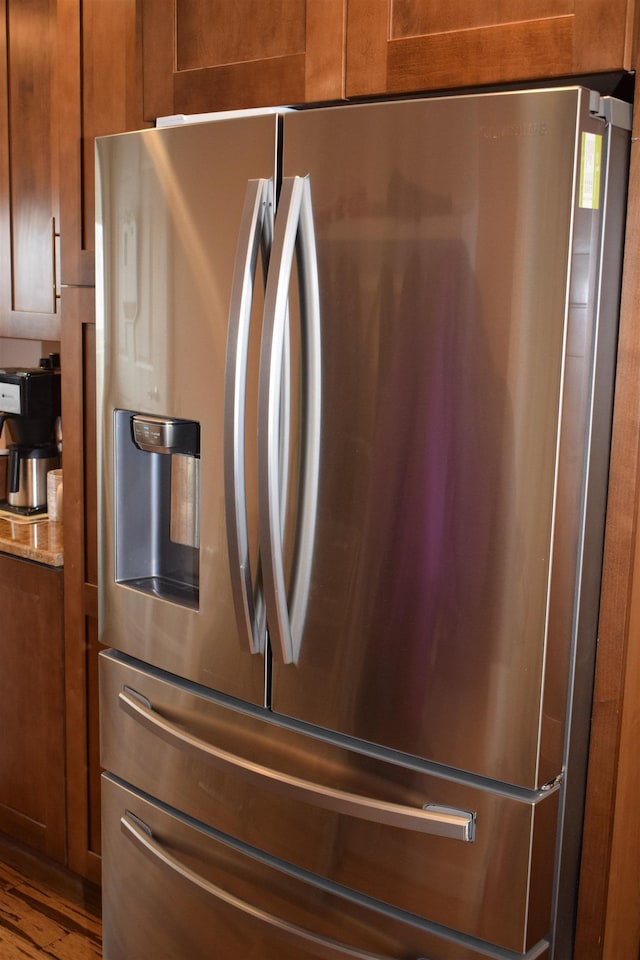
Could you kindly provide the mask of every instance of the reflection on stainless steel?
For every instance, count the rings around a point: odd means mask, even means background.
[[[199,548],[200,470],[200,458],[183,454],[174,454],[171,458],[171,506],[170,539],[174,542],[194,548]]]
[[[252,953],[264,960],[336,960],[346,957],[466,960],[570,956],[600,574],[628,148],[623,109],[608,123],[608,102],[579,87],[306,109],[166,127],[99,140],[98,248],[101,472],[100,641],[115,650],[101,654],[101,757],[104,768],[104,960],[187,960]],[[165,429],[186,423],[199,430],[198,451],[167,444]],[[601,196],[590,188],[597,161],[601,164]],[[148,432],[137,447],[132,422]]]

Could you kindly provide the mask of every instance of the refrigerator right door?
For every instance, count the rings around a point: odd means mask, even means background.
[[[288,115],[284,119],[283,194],[303,176],[314,217],[320,332],[314,521],[294,545],[290,592],[298,591],[290,647],[280,643],[278,617],[268,610],[274,655],[271,707],[274,712],[477,774],[534,789],[555,777],[561,769],[585,485],[600,239],[603,217],[598,178],[605,179],[606,125],[589,115],[587,90],[563,89],[351,106]],[[310,466],[304,431],[309,410],[301,414],[301,475]],[[303,309],[301,379],[307,374]],[[306,555],[302,574],[296,570],[296,550]],[[288,326],[298,329],[294,297]],[[290,480],[289,500],[301,492]],[[265,575],[265,593],[274,593]]]

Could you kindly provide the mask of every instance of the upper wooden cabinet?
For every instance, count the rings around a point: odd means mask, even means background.
[[[141,81],[136,40],[136,0],[57,0],[58,30],[58,52],[61,126],[60,161],[61,245],[61,283],[69,285],[90,285],[94,283],[95,214],[94,137],[143,127],[141,104]]]
[[[94,268],[95,248],[94,137],[142,128],[142,72],[137,41],[140,35],[137,0],[57,0],[59,81],[61,129],[60,144],[61,261],[62,295],[62,414],[65,442],[65,488],[64,507],[65,541],[64,591],[66,726],[67,841],[68,867],[95,883],[100,881],[100,834],[97,651],[97,514],[95,392],[96,374]]]
[[[175,114],[338,99],[344,96],[344,33],[347,0],[220,0],[142,0],[142,36],[144,67],[144,109],[146,119]]]
[[[142,34],[145,118],[152,120],[159,116],[275,104],[309,102],[605,72],[631,69],[633,0],[439,0],[238,0],[142,0]]]
[[[56,0],[0,0],[0,335],[41,339],[58,340],[60,335],[59,301],[58,242],[58,118],[56,88]]]
[[[631,69],[633,0],[478,0],[472,3],[466,0],[348,0],[346,97],[354,97],[376,93],[397,93],[586,74]]]

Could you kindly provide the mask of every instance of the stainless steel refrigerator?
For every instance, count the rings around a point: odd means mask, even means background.
[[[221,960],[250,955],[265,960],[372,958],[426,960],[570,956],[598,607],[630,124],[628,106],[577,86],[287,110],[183,122],[98,140],[97,247],[101,569],[101,722],[105,960]]]

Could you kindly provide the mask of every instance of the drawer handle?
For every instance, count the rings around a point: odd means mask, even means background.
[[[311,782],[267,767],[228,752],[190,734],[164,718],[142,701],[148,699],[128,688],[119,693],[119,704],[124,711],[147,729],[170,745],[179,746],[199,755],[204,755],[219,766],[236,771],[253,782],[271,787],[294,800],[306,802],[331,811],[369,821],[437,836],[469,842],[475,839],[475,813],[458,809],[429,804],[420,809],[371,798]]]
[[[144,853],[161,862],[164,866],[173,871],[204,892],[232,908],[277,931],[296,946],[300,946],[300,942],[314,947],[314,956],[334,960],[338,957],[346,957],[355,960],[388,960],[378,955],[374,955],[321,936],[294,924],[290,923],[240,899],[200,876],[165,850],[153,837],[152,831],[137,817],[126,811],[120,820],[121,828],[125,835]]]

